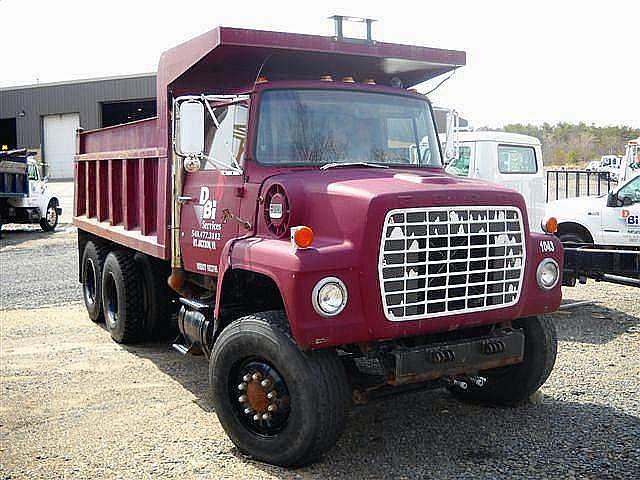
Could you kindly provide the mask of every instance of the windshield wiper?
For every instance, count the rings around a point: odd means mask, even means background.
[[[389,168],[388,165],[379,164],[364,162],[346,162],[342,163],[338,162],[328,163],[320,167],[320,170],[326,170],[331,168],[340,167],[346,167],[361,166],[365,167],[384,168]]]

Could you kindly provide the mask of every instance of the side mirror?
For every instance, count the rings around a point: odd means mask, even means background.
[[[185,156],[194,156],[202,154],[204,149],[204,139],[205,125],[204,121],[205,117],[204,106],[201,102],[188,100],[180,104],[179,111],[179,128],[177,132],[179,143],[178,154]]]
[[[613,192],[609,192],[608,196],[607,197],[607,207],[618,207],[618,200],[617,195]]]

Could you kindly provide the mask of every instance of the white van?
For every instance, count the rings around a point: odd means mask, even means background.
[[[457,156],[446,166],[446,171],[451,174],[490,181],[512,188],[522,194],[526,203],[531,231],[541,232],[541,222],[545,213],[545,199],[546,195],[541,143],[537,138],[520,134],[492,131],[456,132]]]

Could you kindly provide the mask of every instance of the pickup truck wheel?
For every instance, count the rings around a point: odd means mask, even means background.
[[[132,343],[138,340],[143,326],[143,294],[139,272],[132,255],[125,251],[119,250],[107,254],[102,275],[102,292],[103,308],[106,328],[116,342],[125,344]]]
[[[559,240],[564,244],[571,244],[578,245],[585,244],[589,243],[583,236],[578,233],[563,233],[558,236]]]
[[[43,231],[47,232],[54,231],[57,226],[59,219],[57,208],[57,204],[54,200],[50,200],[47,207],[46,216],[40,220],[40,225]]]
[[[478,387],[469,383],[467,391],[454,386],[449,389],[458,398],[476,403],[489,404],[503,406],[514,406],[524,403],[547,380],[554,366],[557,352],[557,339],[555,326],[548,316],[537,316],[519,319],[513,323],[514,328],[521,328],[525,335],[524,359],[522,363],[480,372],[480,375],[487,378],[486,384],[482,387]]]
[[[246,316],[233,322],[223,330],[213,347],[210,361],[209,376],[215,410],[220,422],[228,435],[239,450],[261,461],[283,466],[300,466],[313,461],[333,446],[342,432],[350,404],[350,392],[344,367],[333,350],[303,352],[296,346],[287,327],[286,316],[278,310]]]
[[[102,288],[101,283],[103,268],[108,251],[103,245],[92,241],[88,241],[85,246],[82,257],[81,268],[81,272],[83,295],[84,302],[89,316],[92,321],[98,323],[104,320],[102,308],[102,296],[101,292]]]

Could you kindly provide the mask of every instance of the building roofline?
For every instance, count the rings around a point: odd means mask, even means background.
[[[158,74],[155,72],[145,72],[145,73],[121,75],[102,77],[90,78],[43,83],[23,85],[4,87],[0,87],[0,92],[6,91],[27,89],[34,88],[50,87],[57,86],[78,84],[114,80],[155,77]]]

